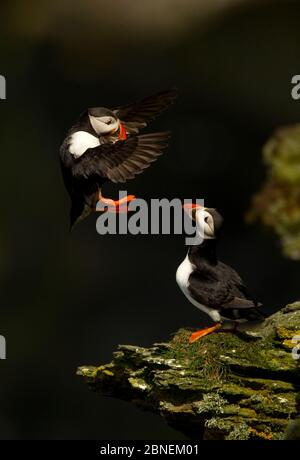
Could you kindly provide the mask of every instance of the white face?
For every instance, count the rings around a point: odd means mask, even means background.
[[[110,116],[94,117],[96,116],[89,115],[89,118],[92,126],[95,131],[98,135],[104,135],[115,132],[119,127],[119,121],[114,118]]]
[[[209,212],[204,208],[202,208],[194,210],[194,216],[196,221],[197,227],[197,231],[202,238],[207,239],[211,239],[215,238],[214,226],[214,222],[213,218]]]

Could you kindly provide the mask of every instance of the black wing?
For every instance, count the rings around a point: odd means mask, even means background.
[[[82,177],[87,179],[91,177],[104,177],[109,179],[113,182],[124,182],[135,177],[135,175],[139,174],[153,162],[163,153],[163,149],[167,147],[167,142],[169,138],[169,132],[162,132],[135,136],[131,137],[124,141],[117,141],[115,144],[107,143],[95,148],[88,149],[83,155],[78,158],[73,160],[71,167],[73,177]]]
[[[214,267],[214,270],[207,269],[202,271],[195,270],[189,277],[189,291],[196,300],[202,304],[209,307],[224,311],[227,310],[253,309],[259,306],[257,302],[249,295],[243,282],[239,275],[230,267],[220,262],[219,261],[218,267]]]
[[[216,281],[205,278],[195,271],[191,275],[189,279],[190,284],[189,287],[190,294],[200,303],[205,306],[218,310],[222,318],[233,321],[247,321],[258,322],[262,321],[266,318],[259,309],[259,305],[253,300],[244,297],[243,289],[238,286],[222,280]]]
[[[231,286],[223,280],[220,280],[213,275],[208,272],[200,272],[196,270],[191,273],[189,280],[189,285],[188,289],[193,298],[197,300],[201,304],[214,309],[219,309],[225,304],[232,300],[234,296],[232,295],[231,290]]]
[[[124,125],[128,133],[132,134],[137,133],[148,124],[149,121],[153,120],[165,110],[173,103],[177,95],[177,91],[174,87],[170,89],[143,99],[136,103],[118,107],[113,110]]]

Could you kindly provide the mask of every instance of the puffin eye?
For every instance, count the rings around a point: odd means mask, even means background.
[[[110,120],[109,118],[106,122],[107,125],[110,125],[112,122],[111,118]]]
[[[207,215],[204,219],[204,222],[207,223],[208,223],[209,218]]]

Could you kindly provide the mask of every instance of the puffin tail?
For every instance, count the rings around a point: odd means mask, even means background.
[[[83,199],[82,200],[77,197],[72,197],[72,201],[70,213],[70,224],[69,231],[72,232],[75,226],[78,222],[82,220],[89,215],[92,211],[90,207],[85,203]]]

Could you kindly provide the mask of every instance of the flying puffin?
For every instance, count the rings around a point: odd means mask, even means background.
[[[196,223],[197,235],[201,237],[202,243],[190,247],[185,258],[178,268],[176,274],[176,280],[180,288],[191,303],[204,312],[217,324],[198,331],[190,335],[189,342],[192,343],[204,336],[219,329],[228,330],[248,329],[264,321],[265,317],[258,309],[262,304],[255,301],[248,293],[244,283],[238,274],[234,269],[218,260],[216,253],[216,242],[223,220],[220,214],[214,208],[207,208],[193,204],[184,204],[184,208]]]
[[[171,104],[173,103],[176,97],[176,89],[172,88],[149,97],[135,103],[110,109],[102,107],[90,108],[81,114],[78,121],[69,131],[60,149],[60,160],[64,183],[71,198],[71,210],[70,214],[71,228],[79,221],[96,209],[97,202],[101,200],[101,204],[114,205],[117,210],[136,198],[131,194],[117,201],[102,197],[101,189],[105,182],[123,183],[139,174],[161,155],[166,147],[170,132],[159,132],[147,134],[139,134],[140,130],[146,127],[149,121],[153,120]]]

